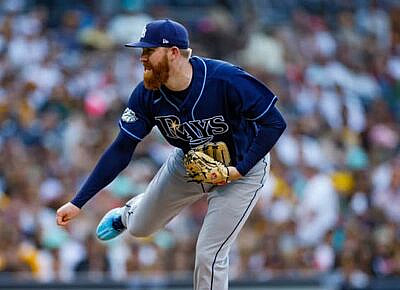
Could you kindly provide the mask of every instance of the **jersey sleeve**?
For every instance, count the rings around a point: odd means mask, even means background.
[[[121,117],[119,121],[119,126],[122,132],[126,134],[130,137],[140,142],[151,130],[153,126],[153,122],[151,120],[148,103],[145,99],[149,100],[147,93],[144,89],[142,85],[138,85],[133,92],[129,100],[128,105],[123,112]]]
[[[263,117],[275,104],[278,98],[262,83],[254,77],[241,69],[237,68],[229,80],[228,91],[229,101],[235,109],[235,111],[241,113],[248,121],[255,121]]]

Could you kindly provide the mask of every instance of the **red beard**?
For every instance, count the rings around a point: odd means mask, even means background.
[[[146,89],[153,90],[158,90],[161,86],[161,85],[166,83],[169,77],[169,69],[168,60],[166,55],[165,54],[163,58],[161,61],[158,65],[154,66],[151,66],[151,70],[145,71],[144,74],[144,85]]]

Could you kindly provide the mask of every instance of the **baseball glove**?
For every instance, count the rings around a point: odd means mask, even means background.
[[[191,150],[184,156],[183,162],[186,169],[186,176],[189,182],[205,183],[214,184],[223,184],[228,183],[229,171],[227,167],[223,163],[216,160],[201,151]]]
[[[202,152],[206,154],[216,160],[226,165],[227,166],[229,166],[231,162],[229,151],[227,146],[224,142],[220,141],[215,143],[211,142],[199,146],[193,149],[193,150]]]

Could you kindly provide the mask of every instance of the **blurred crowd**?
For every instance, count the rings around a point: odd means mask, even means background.
[[[372,277],[384,277],[400,275],[400,3],[396,1],[289,1],[92,1],[55,1],[60,7],[48,7],[51,1],[5,0],[0,5],[0,272],[18,278],[32,278],[42,281],[71,281],[80,277],[91,279],[110,278],[118,281],[138,276],[192,278],[195,242],[207,207],[205,199],[186,209],[162,230],[143,240],[126,235],[104,244],[94,237],[96,225],[107,210],[119,206],[144,189],[172,149],[155,129],[137,148],[131,164],[117,179],[85,205],[80,217],[65,229],[55,225],[55,210],[73,197],[103,152],[118,133],[117,123],[132,90],[142,78],[143,69],[139,61],[139,51],[123,48],[124,43],[138,38],[145,23],[153,19],[169,17],[184,23],[189,28],[194,54],[227,60],[243,67],[265,83],[279,96],[278,106],[288,123],[288,128],[272,152],[271,176],[260,200],[232,249],[230,258],[232,279],[267,279],[279,277],[303,278],[329,274],[356,287],[366,286]]]

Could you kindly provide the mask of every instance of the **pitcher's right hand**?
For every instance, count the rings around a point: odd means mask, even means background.
[[[56,213],[56,219],[57,225],[62,226],[63,226],[67,225],[69,221],[76,217],[80,212],[81,209],[76,206],[70,202],[68,202],[59,208]]]

